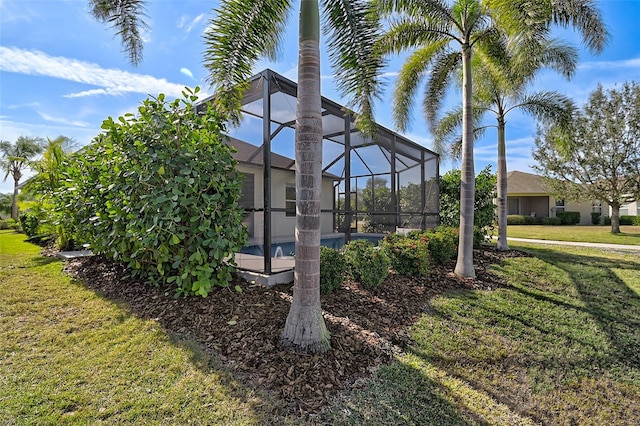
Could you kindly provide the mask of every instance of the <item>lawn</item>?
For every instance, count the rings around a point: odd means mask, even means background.
[[[621,234],[611,234],[611,226],[595,226],[591,225],[579,226],[554,226],[532,225],[523,225],[513,226],[508,226],[508,237],[564,241],[601,243],[635,245],[640,245],[640,226],[620,226]]]
[[[140,319],[127,308],[102,297],[60,272],[62,263],[38,256],[39,248],[23,243],[20,235],[0,231],[0,424],[85,424],[89,423],[192,424],[385,424],[394,425],[541,424],[619,425],[640,423],[640,269],[638,254],[581,248],[517,246],[534,256],[508,258],[492,267],[497,282],[509,282],[492,290],[454,291],[424,301],[428,307],[409,331],[414,342],[371,376],[338,393],[322,413],[298,419],[271,414],[279,403],[228,369],[216,356],[207,356],[198,344],[167,333],[156,321]]]

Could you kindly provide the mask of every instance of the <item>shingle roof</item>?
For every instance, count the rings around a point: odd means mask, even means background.
[[[548,190],[544,184],[541,176],[519,171],[507,172],[507,194],[548,194]]]

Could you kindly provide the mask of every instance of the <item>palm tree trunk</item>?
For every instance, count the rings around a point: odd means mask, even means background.
[[[325,353],[330,347],[329,334],[323,318],[320,302],[320,209],[322,154],[322,128],[320,76],[319,25],[319,8],[317,0],[302,0],[300,14],[300,38],[298,72],[297,112],[295,142],[296,176],[296,202],[295,265],[293,299],[282,336],[283,345],[297,351],[309,353]]]
[[[509,250],[507,239],[507,176],[506,153],[505,128],[505,123],[504,116],[498,116],[498,157],[497,161],[498,167],[497,174],[498,188],[497,186],[498,209],[498,236],[497,249],[503,251]]]
[[[463,124],[461,179],[460,210],[460,227],[457,263],[454,271],[457,276],[475,278],[475,274],[473,262],[473,237],[474,215],[475,180],[473,145],[472,79],[471,74],[471,47],[468,42],[463,45],[462,52],[463,86]]]
[[[17,206],[18,194],[19,190],[18,189],[19,181],[19,177],[18,179],[14,179],[14,188],[12,201],[11,212],[11,218],[17,221],[19,219],[18,214],[18,204]]]

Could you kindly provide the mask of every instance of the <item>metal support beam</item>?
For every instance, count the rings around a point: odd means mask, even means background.
[[[263,145],[262,149],[263,155],[263,206],[264,210],[263,215],[263,236],[264,258],[264,273],[271,274],[272,270],[271,259],[271,135],[270,127],[271,119],[271,100],[270,96],[271,74],[268,72],[264,74],[262,91],[263,111]]]
[[[351,239],[351,205],[350,201],[351,197],[351,158],[350,154],[351,150],[351,139],[350,137],[351,133],[347,130],[350,128],[351,122],[350,116],[347,112],[344,116],[345,127],[344,142],[344,160],[345,188],[345,211],[346,211],[344,220],[346,225],[345,230],[345,243],[348,243]]]

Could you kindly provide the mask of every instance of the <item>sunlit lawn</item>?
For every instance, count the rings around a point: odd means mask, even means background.
[[[166,333],[154,322],[137,318],[129,314],[126,309],[100,297],[61,273],[63,263],[39,256],[39,247],[23,243],[24,235],[0,230],[0,424],[93,424],[103,422],[113,424],[261,424],[269,410],[263,401],[249,389],[241,385],[194,345],[174,339]]]
[[[416,344],[392,365],[383,368],[369,386],[358,390],[332,410],[335,424],[365,424],[371,422],[390,424],[529,424],[640,425],[640,288],[640,261],[637,254],[577,248],[541,248],[528,245],[527,250],[536,257],[512,259],[494,269],[509,280],[510,287],[491,291],[458,292],[436,298],[411,332]]]
[[[532,225],[518,225],[516,226],[508,226],[508,237],[580,242],[606,243],[615,244],[640,245],[640,226],[620,226],[621,234],[611,234],[611,226],[595,226],[591,225],[577,226],[554,226]]]
[[[608,425],[640,424],[640,275],[640,259],[633,253],[578,248],[522,246],[535,257],[513,258],[494,268],[511,286],[490,291],[469,291],[450,293],[431,300],[424,315],[410,330],[415,343],[392,363],[379,369],[374,376],[345,390],[321,416],[299,421],[270,414],[277,403],[249,388],[194,344],[171,337],[155,322],[134,317],[124,308],[104,299],[60,273],[62,264],[39,256],[39,248],[22,242],[23,236],[0,231],[0,424],[285,424],[289,423],[414,425],[481,424],[553,424]]]

